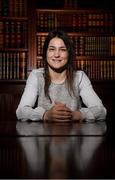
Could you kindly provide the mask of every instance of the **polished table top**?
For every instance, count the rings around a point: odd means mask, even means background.
[[[63,179],[94,178],[115,178],[115,168],[114,164],[115,160],[115,148],[114,137],[108,133],[108,128],[105,122],[89,123],[51,123],[31,122],[9,121],[0,122],[0,178],[8,178],[13,179],[21,178],[56,179]]]

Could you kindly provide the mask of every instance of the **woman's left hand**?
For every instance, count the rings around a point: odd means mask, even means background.
[[[80,111],[73,111],[72,114],[72,120],[75,121],[81,121],[82,120],[81,113]]]

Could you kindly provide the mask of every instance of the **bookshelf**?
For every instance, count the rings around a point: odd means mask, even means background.
[[[43,66],[42,53],[44,41],[46,36],[50,30],[56,30],[60,29],[66,31],[70,36],[74,44],[75,52],[76,56],[75,61],[75,66],[79,69],[83,69],[87,74],[92,81],[94,87],[97,92],[103,101],[106,107],[108,107],[111,115],[112,109],[114,113],[115,101],[115,32],[115,1],[111,0],[105,0],[103,4],[101,4],[95,0],[90,0],[86,1],[82,0],[57,0],[53,1],[45,0],[0,0],[0,99],[1,107],[4,101],[3,109],[5,109],[8,102],[8,95],[13,98],[13,105],[15,103],[14,112],[18,104],[25,86],[26,79],[33,68],[38,68]],[[10,105],[8,108],[11,109]]]
[[[0,0],[0,80],[23,80],[27,78],[27,69],[28,51],[28,27],[27,4],[26,0]]]
[[[115,80],[115,25],[114,23],[115,19],[115,15],[114,11],[98,9],[69,9],[36,9],[36,47],[37,51],[36,60],[36,66],[39,67],[43,66],[42,59],[42,54],[43,46],[45,38],[49,31],[54,30],[63,30],[67,32],[70,36],[74,44],[75,52],[76,56],[75,61],[75,65],[78,69],[82,69],[87,73],[91,80],[100,80],[102,81]],[[67,2],[66,5],[67,8]]]
[[[45,38],[49,31],[54,30],[63,30],[67,32],[70,36],[74,44],[76,58],[75,59],[75,66],[79,69],[83,69],[87,73],[91,80],[103,80],[101,81],[115,80],[115,22],[115,13],[114,8],[106,8],[105,9],[105,4],[109,4],[110,7],[110,3],[104,3],[104,8],[100,9],[96,1],[93,2],[98,7],[91,7],[90,5],[92,4],[90,0],[88,0],[89,5],[82,0],[65,0],[53,2],[52,3],[47,0],[35,0],[31,1],[23,0],[0,0],[0,80],[26,80],[29,73],[33,68],[38,68],[43,66],[42,53],[43,46]]]

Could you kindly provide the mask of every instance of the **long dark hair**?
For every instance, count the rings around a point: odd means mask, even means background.
[[[58,38],[62,39],[67,49],[68,53],[68,62],[66,68],[67,68],[66,71],[66,77],[67,87],[70,94],[70,95],[74,94],[73,80],[74,78],[74,64],[73,66],[74,58],[74,51],[73,44],[71,39],[68,35],[68,34],[62,31],[51,31],[53,32],[49,32],[49,33],[45,40],[43,48],[43,55],[44,71],[45,84],[44,88],[45,96],[49,98],[50,98],[49,95],[49,88],[51,81],[50,75],[49,74],[47,58],[47,51],[50,40],[54,38],[54,37],[58,37]]]

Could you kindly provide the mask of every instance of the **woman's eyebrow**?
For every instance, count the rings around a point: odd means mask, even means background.
[[[66,48],[66,46],[57,46],[52,45],[48,46],[50,47],[57,48],[55,47],[62,48]]]

